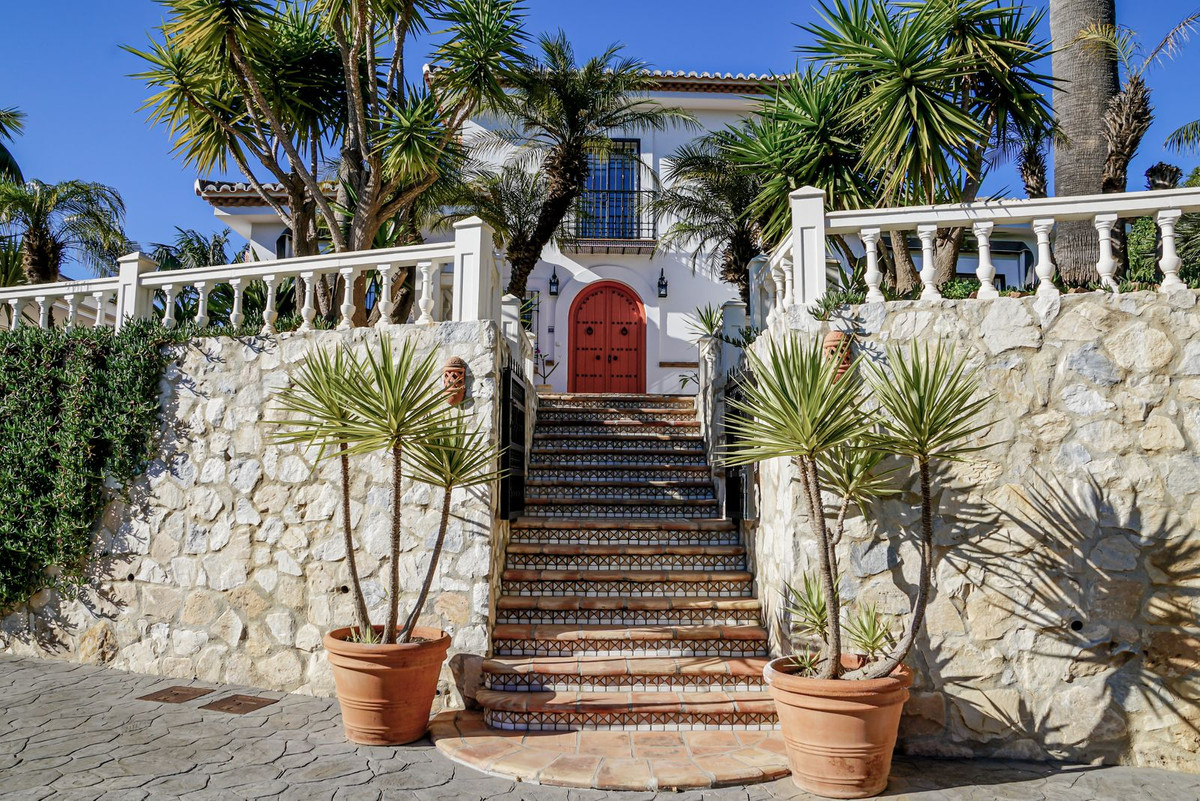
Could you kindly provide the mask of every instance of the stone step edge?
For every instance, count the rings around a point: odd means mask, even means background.
[[[613,530],[617,529],[634,530],[709,531],[736,531],[737,525],[729,518],[664,518],[642,519],[633,518],[617,520],[602,518],[540,517],[520,516],[512,523],[512,530],[557,529],[584,530]]]
[[[599,624],[498,624],[493,627],[492,638],[494,643],[504,640],[524,640],[554,642],[619,641],[634,642],[696,641],[766,642],[768,638],[767,632],[759,625],[644,625],[638,626]]]
[[[557,569],[518,569],[506,568],[502,573],[501,580],[506,581],[535,582],[590,581],[602,582],[623,581],[640,584],[671,582],[724,582],[749,583],[753,581],[753,574],[745,570],[688,570],[684,569],[642,570],[618,569],[614,570],[596,569],[573,570]]]
[[[510,543],[507,552],[511,554],[542,554],[558,556],[652,556],[656,555],[687,556],[736,556],[746,554],[744,545],[677,545],[673,544],[655,545],[620,545],[588,544],[570,545],[566,544],[550,545],[534,545],[519,543]]]
[[[485,709],[515,713],[551,715],[582,714],[664,714],[671,713],[700,716],[749,714],[770,715],[775,712],[774,702],[767,691],[688,691],[540,692],[504,691],[481,689],[476,692],[476,700]]]
[[[761,610],[761,603],[758,598],[748,597],[735,598],[715,596],[666,597],[627,597],[613,596],[601,597],[581,595],[551,596],[500,595],[497,599],[497,610],[584,611],[588,612],[629,611],[652,611],[659,612],[682,611],[730,611],[751,612]]]
[[[607,676],[656,677],[666,678],[696,676],[713,676],[761,678],[769,657],[750,657],[727,659],[716,657],[601,657],[581,656],[577,657],[494,657],[484,660],[481,667],[483,673],[499,676],[560,676],[581,678]]]

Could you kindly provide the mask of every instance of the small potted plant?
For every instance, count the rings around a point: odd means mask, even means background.
[[[498,451],[480,430],[471,428],[465,415],[447,406],[445,388],[434,381],[437,370],[433,355],[418,360],[412,342],[405,342],[395,359],[388,339],[382,339],[377,354],[369,350],[364,362],[345,349],[311,351],[291,384],[278,394],[279,407],[293,417],[275,422],[287,427],[273,436],[278,443],[297,443],[317,448],[319,460],[337,454],[341,464],[343,530],[352,595],[353,625],[335,629],[325,636],[324,645],[331,664],[347,738],[368,745],[398,745],[419,739],[426,732],[442,664],[450,645],[449,634],[417,625],[434,580],[449,522],[453,489],[489,483],[497,477]],[[371,625],[357,568],[350,521],[349,460],[351,456],[385,449],[391,456],[393,493],[387,617],[382,625]],[[403,624],[399,622],[402,486],[405,467],[413,479],[442,489],[440,526],[421,587]]]
[[[933,575],[934,464],[940,460],[960,460],[979,448],[970,442],[989,425],[978,420],[990,397],[978,397],[978,378],[944,346],[888,349],[888,369],[876,363],[867,364],[868,381],[861,376],[858,360],[843,374],[839,358],[827,358],[818,339],[806,344],[796,336],[769,343],[761,354],[747,353],[755,376],[741,399],[730,404],[743,414],[730,425],[736,442],[725,455],[726,463],[736,465],[783,457],[794,463],[817,545],[817,570],[802,589],[786,588],[791,612],[801,631],[816,640],[816,647],[771,661],[763,672],[777,707],[795,783],[805,790],[830,798],[873,797],[886,787],[901,714],[913,676],[903,663],[923,626]],[[844,623],[838,589],[838,546],[851,505],[863,508],[874,498],[896,493],[882,464],[892,456],[910,461],[916,473],[921,497],[918,580],[903,634],[894,641],[886,623],[872,606],[860,606],[857,616]],[[837,498],[830,511],[825,503],[828,497]]]

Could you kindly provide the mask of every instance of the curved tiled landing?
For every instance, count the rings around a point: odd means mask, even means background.
[[[523,782],[605,790],[643,791],[700,789],[757,782],[780,778],[789,773],[782,737],[778,731],[716,730],[644,731],[583,731],[549,732],[501,731],[487,727],[478,712],[444,712],[431,723],[430,734],[437,748],[452,760],[484,772]]]

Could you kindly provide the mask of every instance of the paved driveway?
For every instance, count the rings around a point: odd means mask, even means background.
[[[371,801],[484,801],[591,801],[596,798],[623,801],[762,801],[813,798],[796,790],[789,780],[740,788],[681,793],[609,793],[535,786],[491,777],[450,762],[426,741],[399,748],[361,748],[345,742],[335,701],[225,686],[202,698],[178,704],[136,700],[138,696],[187,682],[55,661],[0,656],[0,797],[7,801],[126,799],[273,799]],[[1035,763],[900,759],[895,766],[887,798],[927,801],[1011,799],[1022,801],[1195,801],[1200,798],[1200,776],[1127,768],[1059,768]],[[276,698],[276,703],[242,715],[199,709],[203,705],[236,693]]]

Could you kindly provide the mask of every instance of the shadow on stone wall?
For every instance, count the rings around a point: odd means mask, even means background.
[[[1066,483],[1039,475],[1034,486],[1005,485],[987,498],[987,506],[958,505],[940,535],[939,604],[950,604],[961,618],[961,636],[949,625],[931,626],[922,636],[917,657],[929,685],[915,689],[904,726],[904,746],[910,753],[974,754],[1093,763],[1127,761],[1134,746],[1130,732],[1159,739],[1159,745],[1193,753],[1200,740],[1200,708],[1196,707],[1200,638],[1194,605],[1200,593],[1200,543],[1177,517],[1149,519],[1135,498],[1123,508],[1111,502],[1091,476]],[[932,618],[949,621],[952,613]]]

